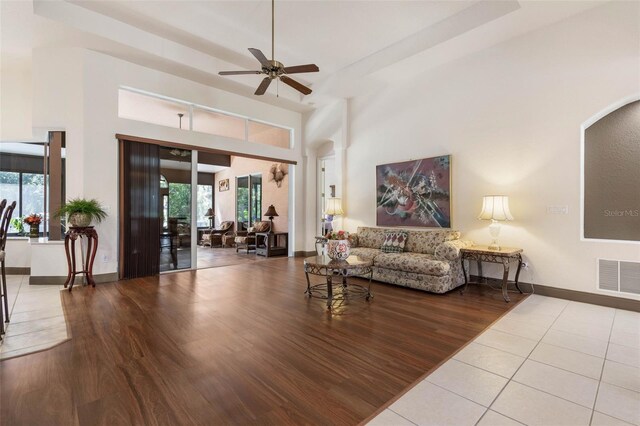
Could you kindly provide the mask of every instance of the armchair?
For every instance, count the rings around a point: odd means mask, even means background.
[[[271,231],[270,221],[256,221],[253,227],[251,227],[246,231],[237,231],[234,241],[236,245],[236,252],[238,252],[241,247],[246,248],[247,254],[251,250],[255,250],[257,243],[256,239],[257,239],[256,233],[267,232]]]
[[[223,221],[218,229],[212,229],[203,233],[202,237],[201,242],[203,246],[209,245],[211,247],[218,246],[222,246],[223,236],[228,235],[233,233],[232,229],[235,221]]]

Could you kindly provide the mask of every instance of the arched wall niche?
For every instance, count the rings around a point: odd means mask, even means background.
[[[584,239],[640,243],[640,95],[611,107],[595,116],[583,126],[582,145],[582,212],[583,218],[582,235]]]

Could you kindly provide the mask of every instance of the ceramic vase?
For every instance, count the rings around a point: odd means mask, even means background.
[[[338,260],[345,260],[349,257],[350,253],[350,244],[348,240],[328,240],[327,249],[327,254],[331,259]]]

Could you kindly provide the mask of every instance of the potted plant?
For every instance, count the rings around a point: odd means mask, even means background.
[[[59,208],[55,215],[59,217],[68,217],[68,223],[73,227],[87,227],[91,225],[92,221],[99,223],[108,216],[100,202],[94,199],[73,198]]]
[[[330,232],[325,235],[327,239],[327,254],[331,259],[338,260],[346,260],[349,256],[350,252],[350,248],[349,233],[342,230],[336,232]]]
[[[42,221],[42,216],[34,213],[25,217],[23,220],[24,223],[30,226],[30,230],[29,237],[34,238],[39,238],[39,227]]]
[[[22,236],[24,233],[24,224],[22,219],[24,218],[20,217],[16,217],[11,219],[10,224],[13,229],[15,229],[18,236]]]

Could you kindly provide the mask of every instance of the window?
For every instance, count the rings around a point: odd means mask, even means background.
[[[10,203],[15,200],[18,204],[14,212],[13,217],[20,217],[20,195],[21,191],[20,184],[21,180],[20,173],[14,172],[0,171],[0,199],[7,199],[8,203]],[[10,233],[16,233],[20,230],[11,225],[8,231]]]
[[[208,216],[206,216],[208,209],[212,208],[213,204],[213,189],[212,185],[198,185],[197,190],[197,227],[207,227],[211,224]]]
[[[118,116],[120,117],[169,127],[189,129],[189,120],[188,115],[189,106],[184,104],[125,90],[120,90],[118,102]],[[177,114],[183,114],[182,118]]]
[[[292,129],[255,121],[248,117],[222,111],[203,105],[199,105],[183,100],[179,100],[156,94],[151,94],[130,88],[120,88],[118,98],[118,117],[170,127],[199,132],[288,149],[291,149]]]
[[[7,199],[9,203],[16,201],[17,203],[12,219],[19,219],[34,213],[44,217],[44,174],[11,172],[0,171],[0,199]],[[16,234],[20,232],[27,232],[26,228],[19,230],[19,224],[12,220],[8,232],[12,234]],[[43,232],[44,220],[40,225],[40,232]]]
[[[254,222],[262,220],[262,174],[255,174],[253,175],[236,177],[236,218],[239,230],[245,230],[254,225]]]
[[[211,111],[195,108],[193,110],[193,130],[200,132],[243,140],[245,136],[245,119]]]
[[[42,216],[43,220],[40,225],[40,233],[53,239],[59,239],[62,234],[62,226],[58,227],[60,221],[49,213],[56,210],[64,200],[64,167],[65,161],[64,132],[49,132],[49,142],[37,143],[15,143],[9,142],[0,144],[0,199],[7,199],[8,203],[17,202],[8,231],[12,235],[28,232],[27,226],[23,224],[22,218],[31,214],[37,214]],[[50,222],[55,223],[55,228],[48,229]],[[50,181],[57,185],[49,185]]]
[[[173,183],[169,183],[169,217],[176,218],[185,223],[190,223],[191,213],[191,184]]]
[[[248,120],[248,141],[263,144],[290,149],[290,140],[291,130],[279,127]]]

